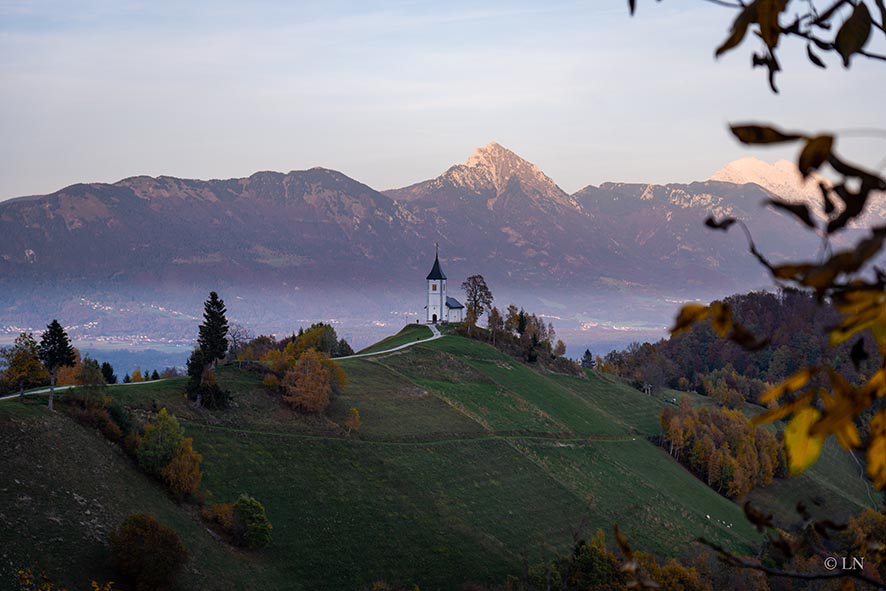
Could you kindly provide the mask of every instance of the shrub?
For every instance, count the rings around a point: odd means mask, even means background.
[[[200,467],[203,457],[192,449],[193,438],[185,438],[181,442],[171,460],[161,471],[161,476],[171,492],[179,498],[192,496],[198,491],[202,477]]]
[[[216,523],[227,533],[233,535],[236,525],[236,518],[233,504],[229,503],[225,503],[223,504],[215,504],[210,515],[210,519]]]
[[[137,591],[161,590],[169,588],[187,560],[187,551],[181,543],[175,531],[159,523],[154,517],[143,514],[134,514],[129,516],[111,536],[111,548],[115,566],[121,574],[132,579]]]
[[[154,476],[161,477],[161,472],[174,456],[183,438],[182,430],[175,416],[168,413],[164,407],[158,414],[154,422],[146,426],[137,450],[137,456],[139,464],[143,469]]]
[[[234,521],[233,535],[236,544],[252,549],[262,548],[270,543],[272,526],[266,515],[263,505],[254,498],[243,493],[233,505]]]

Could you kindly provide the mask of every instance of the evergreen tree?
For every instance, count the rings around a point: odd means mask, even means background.
[[[124,384],[127,384],[132,382],[132,380],[129,374],[125,374],[123,381]]]
[[[228,331],[228,322],[226,316],[226,308],[223,300],[219,298],[217,293],[213,291],[204,305],[204,321],[199,328],[198,345],[202,352],[207,363],[215,364],[218,359],[223,359],[227,353],[228,345],[227,335]]]
[[[159,374],[157,370],[156,369],[152,372],[151,376],[151,380],[158,380],[159,378]]]
[[[581,360],[581,366],[588,369],[593,369],[595,365],[595,360],[590,350],[586,349]]]
[[[101,371],[104,378],[106,384],[111,385],[116,384],[118,380],[117,376],[114,372],[112,365],[108,362],[103,362],[101,365]]]
[[[40,359],[50,376],[50,394],[48,404],[49,410],[53,410],[54,389],[59,368],[73,366],[75,362],[74,350],[63,327],[54,319],[47,327],[41,338],[38,353]]]

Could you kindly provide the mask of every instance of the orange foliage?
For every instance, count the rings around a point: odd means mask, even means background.
[[[62,366],[57,369],[56,380],[56,385],[78,385],[78,376],[81,370],[81,366],[82,362],[81,355],[78,349],[73,347],[75,360],[74,365],[70,366]]]
[[[181,497],[194,495],[198,491],[202,477],[200,466],[202,459],[202,455],[194,451],[192,447],[193,442],[192,438],[185,438],[181,442],[171,460],[161,471],[161,476],[171,492],[177,496]]]
[[[358,410],[355,406],[350,409],[349,418],[344,422],[348,432],[354,431],[358,431],[362,425],[362,420]]]
[[[329,373],[323,363],[323,357],[315,351],[309,350],[300,356],[293,369],[285,374],[282,385],[284,390],[283,399],[296,409],[307,412],[320,412],[325,411],[329,404],[332,387]]]

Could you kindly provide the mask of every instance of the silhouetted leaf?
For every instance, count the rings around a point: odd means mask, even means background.
[[[810,61],[815,65],[823,69],[827,68],[826,67],[825,63],[812,51],[811,44],[807,44],[807,55]]]
[[[636,6],[636,0],[628,0],[630,15],[633,16],[635,12]]]
[[[729,227],[736,223],[736,219],[729,217],[724,218],[719,221],[715,220],[712,216],[706,219],[704,223],[708,227],[712,229],[725,231],[729,229]]]
[[[749,25],[756,20],[757,14],[757,2],[755,1],[744,8],[737,17],[732,26],[731,33],[727,39],[715,50],[715,58],[739,45],[746,35]]]
[[[880,12],[881,20],[880,25],[886,30],[886,5],[883,0],[874,0]]]
[[[747,144],[768,144],[789,142],[804,138],[804,135],[793,133],[786,133],[769,126],[755,125],[752,124],[748,125],[735,125],[729,126],[732,132],[740,142]]]
[[[764,513],[751,505],[750,501],[746,501],[743,507],[744,512],[749,522],[757,527],[758,531],[762,532],[767,528],[773,527],[773,515]]]
[[[756,336],[743,326],[734,322],[732,326],[732,331],[729,336],[729,339],[748,351],[758,351],[766,347],[769,343],[769,338],[757,339]]]
[[[781,30],[778,21],[779,14],[784,10],[787,4],[787,0],[759,0],[754,4],[757,4],[757,22],[759,23],[761,36],[766,44],[771,50],[777,46]]]
[[[813,171],[818,169],[830,156],[833,145],[834,139],[832,135],[823,134],[808,139],[798,159],[798,166],[804,178]]]
[[[767,200],[769,204],[779,209],[782,209],[792,214],[808,227],[815,229],[816,227],[815,223],[812,218],[808,208],[805,204],[793,203],[789,203],[777,199],[771,198]]]
[[[850,63],[850,56],[862,49],[870,36],[870,32],[873,21],[869,10],[864,2],[858,2],[852,14],[842,25],[835,38],[834,46],[843,58],[844,67],[848,67]]]
[[[856,370],[858,372],[860,364],[869,358],[869,356],[865,349],[864,343],[864,339],[860,337],[854,344],[851,350],[850,357]]]

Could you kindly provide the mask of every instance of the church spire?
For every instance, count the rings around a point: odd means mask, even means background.
[[[439,260],[439,252],[438,245],[435,245],[435,259],[434,264],[429,274],[426,279],[429,280],[445,280],[446,278],[445,274],[442,271],[441,266]]]

